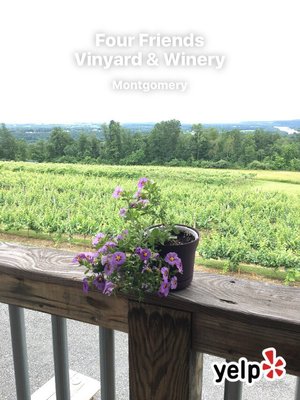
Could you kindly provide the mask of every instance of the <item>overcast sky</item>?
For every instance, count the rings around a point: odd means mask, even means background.
[[[1,1],[0,48],[0,122],[11,123],[47,123],[106,122],[112,119],[122,122],[136,122],[157,121],[175,118],[185,122],[230,122],[246,120],[300,119],[299,99],[300,91],[300,58],[299,45],[300,33],[298,0],[271,1],[267,0],[208,0],[186,1],[153,0],[149,2],[138,1],[52,0]],[[164,67],[114,68],[109,69],[77,67],[74,56],[74,52],[108,53],[105,48],[96,48],[94,39],[97,32],[128,35],[143,32],[165,35],[186,35],[191,32],[201,35],[205,38],[205,46],[196,54],[225,55],[226,59],[223,69],[205,68],[168,68]],[[144,93],[131,91],[124,92],[112,90],[111,85],[114,79],[128,80],[161,81],[170,80],[187,82],[189,88],[184,92],[158,92]],[[188,54],[190,49],[179,49]]]

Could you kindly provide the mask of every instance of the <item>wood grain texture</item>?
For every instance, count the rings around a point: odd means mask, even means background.
[[[184,310],[195,312],[205,309],[210,310],[223,310],[257,318],[262,317],[271,321],[280,321],[282,324],[287,323],[288,326],[294,325],[295,329],[300,330],[300,288],[294,287],[290,287],[251,280],[240,279],[219,274],[201,273],[195,272],[192,284],[186,289],[173,294],[166,299],[165,304],[168,306]]]
[[[189,365],[191,325],[191,314],[187,312],[179,311],[157,306],[140,304],[130,300],[128,317],[129,327],[129,365],[130,387],[130,400],[164,400],[168,399],[177,400],[189,400]]]
[[[185,311],[192,314],[192,346],[193,350],[233,359],[243,356],[255,360],[261,360],[261,350],[266,347],[274,346],[287,362],[287,368],[289,372],[300,376],[300,289],[234,278],[226,276],[202,273],[196,273],[190,288],[172,294],[165,299],[148,296],[143,303],[175,310]],[[55,250],[25,247],[2,243],[0,247],[0,301],[103,326],[128,332],[128,299],[121,297],[106,297],[95,291],[90,292],[88,296],[83,295],[81,288],[81,281],[83,277],[83,269],[70,264],[74,254]]]
[[[300,376],[300,335],[299,330],[287,330],[287,327],[273,321],[269,321],[263,318],[262,319],[247,317],[226,311],[218,312],[209,310],[193,314],[193,340],[192,347],[198,351],[223,357],[232,360],[237,360],[242,356],[246,356],[248,360],[262,361],[262,350],[269,347],[273,347],[277,350],[277,354],[284,357],[287,364],[286,368],[289,373]]]
[[[190,382],[190,393],[189,400],[197,400],[202,399],[202,391],[203,369],[203,353],[195,352],[196,351],[191,351],[190,356],[190,374],[189,378]]]
[[[203,352],[222,357],[235,360],[244,355],[250,360],[262,360],[262,350],[267,347],[275,347],[279,355],[285,357],[287,364],[287,372],[300,376],[300,288],[282,286],[219,275],[201,273],[197,273],[190,287],[169,297],[163,305],[192,312],[192,347],[194,351]],[[146,299],[154,304],[158,301],[154,299]]]
[[[128,306],[127,299],[114,296],[109,297],[101,294],[95,290],[91,291],[86,296],[82,291],[83,268],[74,266],[71,262],[74,257],[74,253],[63,252],[54,250],[22,247],[8,244],[1,244],[0,249],[0,302],[11,304],[72,319],[126,332],[128,328],[127,320]]]
[[[253,281],[234,279],[232,277],[216,276],[209,274],[204,275],[198,276],[188,290],[178,295],[183,299],[189,299],[197,304],[197,311],[193,313],[192,346],[194,350],[216,355],[235,360],[245,355],[249,360],[262,361],[262,349],[269,347],[275,347],[278,354],[284,357],[287,363],[287,371],[292,374],[300,375],[300,289],[274,285]]]

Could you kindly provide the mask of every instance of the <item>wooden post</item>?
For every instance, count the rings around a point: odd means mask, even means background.
[[[129,326],[129,366],[130,400],[164,400],[168,399],[177,400],[189,400],[189,377],[191,334],[191,314],[188,312],[180,311],[159,306],[148,305],[130,301],[129,306],[128,322]]]
[[[202,396],[202,388],[203,366],[203,353],[200,353],[195,351],[191,351],[190,362],[190,395],[189,400],[201,400]]]

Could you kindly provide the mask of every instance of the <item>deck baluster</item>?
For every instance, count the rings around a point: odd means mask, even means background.
[[[100,352],[100,356],[101,394],[101,400],[115,400],[115,353],[114,344],[115,346],[114,337],[114,331],[110,329],[99,327],[99,338]]]
[[[72,266],[73,253],[51,249],[40,249],[0,242],[0,302],[10,304],[9,309],[17,395],[16,400],[30,400],[30,393],[23,307],[52,315],[52,322],[57,400],[69,400],[69,380],[66,323],[66,318],[103,327],[100,331],[101,382],[102,400],[115,400],[114,345],[113,341],[114,329],[129,334],[129,386],[131,398],[147,400],[199,400],[201,395],[201,381],[202,361],[199,352],[236,360],[241,357],[260,362],[262,349],[272,345],[280,355],[284,356],[289,374],[300,377],[300,343],[299,339],[300,325],[299,309],[300,295],[299,288],[282,286],[212,274],[196,272],[191,287],[187,290],[173,293],[169,297],[161,299],[146,295],[142,302],[135,301],[132,297],[120,296],[103,296],[94,289],[86,295],[82,293],[82,279],[84,275],[78,267]],[[225,382],[224,400],[240,400],[242,396],[242,384],[238,382]],[[292,398],[300,400],[300,381],[298,377]],[[96,382],[97,390],[100,384]]]
[[[69,370],[68,353],[67,336],[67,332],[66,319],[55,315],[51,315],[52,325],[53,347],[54,360],[55,374],[56,398],[58,400],[70,400],[70,389]]]
[[[300,400],[300,377],[297,377],[296,385],[296,389],[295,400]]]
[[[16,386],[17,400],[30,400],[31,398],[30,391],[28,362],[26,341],[26,337],[24,317],[24,309],[13,305],[9,305],[10,330],[11,332],[12,345],[14,365],[15,376]]]
[[[239,381],[235,382],[231,382],[227,380],[225,380],[224,396],[224,400],[241,400],[242,398],[242,382]]]

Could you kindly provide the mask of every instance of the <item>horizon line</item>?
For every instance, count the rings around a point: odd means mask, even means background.
[[[244,120],[218,121],[212,122],[205,121],[207,122],[196,122],[178,121],[182,124],[186,124],[190,125],[197,124],[235,124],[260,122],[275,123],[281,121],[300,121],[300,116],[299,118],[285,119],[272,119]],[[0,122],[6,125],[74,125],[100,124],[101,125],[109,122],[98,121],[78,122],[79,121],[67,122],[4,122]],[[159,123],[165,121],[169,121],[176,118],[166,119],[159,121],[140,121],[136,122],[128,121],[118,121],[111,118],[109,121],[113,120],[121,124],[154,124]]]

